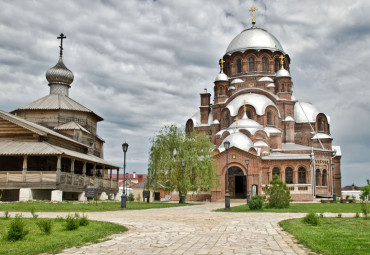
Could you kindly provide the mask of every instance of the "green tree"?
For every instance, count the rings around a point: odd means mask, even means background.
[[[370,188],[370,181],[368,178],[367,181],[367,185],[361,188],[362,194],[361,193],[360,197],[362,201],[362,210],[364,214],[366,220],[367,218],[368,220],[369,210],[369,206]]]
[[[282,181],[278,175],[273,175],[273,180],[269,183],[271,184],[267,189],[265,193],[266,193],[267,199],[267,207],[272,208],[288,208],[290,204],[291,199],[290,196],[290,192],[288,188],[284,182]]]
[[[194,131],[186,135],[184,130],[174,125],[170,126],[165,126],[151,141],[152,145],[150,150],[150,154],[148,168],[148,175],[147,188],[152,187],[156,189],[158,184],[163,185],[167,190],[172,191],[177,190],[181,195],[182,189],[182,177],[183,175],[182,160],[185,160],[184,175],[184,184],[185,196],[189,190],[198,192],[203,191],[208,191],[214,187],[215,173],[215,166],[212,158],[212,154],[214,146],[206,135]]]

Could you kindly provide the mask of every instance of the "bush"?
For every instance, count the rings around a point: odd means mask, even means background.
[[[360,215],[357,211],[355,217],[355,218],[359,218],[360,216]]]
[[[320,218],[324,218],[324,214],[322,213],[320,213]]]
[[[86,215],[84,215],[80,218],[79,219],[79,226],[87,226],[89,223],[89,221]]]
[[[66,218],[66,230],[70,231],[78,229],[79,225],[79,218],[77,213],[75,216],[68,215]]]
[[[337,217],[339,218],[342,218],[342,214],[340,213],[339,212]]]
[[[307,224],[314,225],[312,226],[317,226],[319,223],[319,217],[314,213],[310,213],[308,214],[303,218],[303,222]]]
[[[38,218],[38,216],[35,212],[35,208],[31,208],[30,213],[31,213],[33,218],[36,219]]]
[[[248,205],[251,211],[252,210],[257,210],[262,208],[263,204],[263,197],[259,195],[254,195],[250,201],[249,199]]]
[[[4,214],[4,218],[6,219],[10,218],[9,212],[7,211],[5,211]]]
[[[367,185],[361,188],[362,193],[361,193],[360,197],[362,201],[361,204],[363,214],[365,219],[368,219],[369,213],[370,215],[370,210],[369,206],[370,202],[369,200],[370,194],[370,181],[368,178],[367,180]]]
[[[14,241],[23,240],[25,236],[29,233],[29,231],[25,229],[25,224],[23,220],[22,219],[21,215],[16,215],[14,219],[12,221],[9,227],[9,229],[7,234],[5,237],[6,240],[10,241]]]
[[[136,200],[138,202],[142,201],[141,200],[141,197],[140,192],[138,195],[137,193]]]
[[[291,200],[290,196],[290,192],[288,188],[284,182],[282,182],[282,181],[278,175],[274,175],[273,180],[270,182],[271,186],[268,186],[266,192],[265,191],[267,198],[267,207],[272,208],[288,208],[290,204]]]
[[[133,193],[130,193],[128,197],[128,201],[134,201],[134,197]]]
[[[36,223],[40,230],[44,233],[48,235],[51,233],[53,225],[53,223],[52,219],[41,219]]]

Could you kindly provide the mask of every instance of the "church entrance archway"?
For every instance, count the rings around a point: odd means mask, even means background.
[[[233,198],[242,199],[246,197],[246,177],[243,172],[239,167],[232,167],[228,169],[229,181],[229,190],[230,198]]]

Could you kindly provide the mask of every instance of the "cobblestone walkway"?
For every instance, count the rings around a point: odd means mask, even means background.
[[[185,254],[286,254],[308,254],[309,251],[294,243],[291,236],[282,231],[277,223],[284,219],[301,217],[305,214],[273,213],[234,213],[212,212],[212,210],[223,207],[223,203],[209,203],[202,205],[161,209],[154,209],[135,211],[123,211],[87,213],[89,219],[112,222],[128,227],[129,231],[118,235],[114,235],[107,241],[78,248],[65,249],[62,254]],[[60,216],[64,217],[67,213],[40,213],[40,217],[53,217]]]

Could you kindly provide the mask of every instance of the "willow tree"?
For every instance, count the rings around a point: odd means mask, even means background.
[[[194,131],[186,135],[184,130],[174,125],[170,126],[165,126],[155,137],[151,139],[152,147],[151,145],[148,169],[148,178],[147,183],[148,187],[152,187],[156,188],[158,184],[163,185],[167,190],[172,191],[176,190],[181,194],[182,190],[183,170],[184,172],[184,190],[186,195],[188,191],[194,191],[198,192],[211,190],[214,186],[215,174],[215,166],[212,157],[212,153],[214,146],[206,135]],[[183,159],[185,163],[184,169],[182,166]]]

